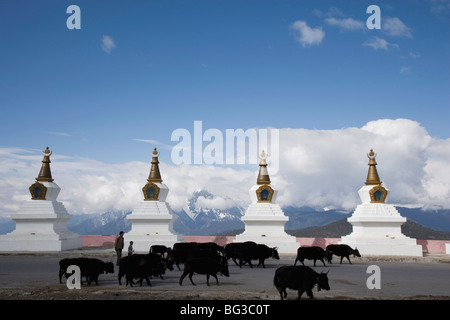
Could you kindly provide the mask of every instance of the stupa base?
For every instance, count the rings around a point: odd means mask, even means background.
[[[422,246],[417,244],[416,240],[402,235],[396,237],[374,238],[353,237],[352,235],[342,237],[340,243],[349,245],[350,247],[358,249],[361,255],[390,256],[408,256],[423,257]]]

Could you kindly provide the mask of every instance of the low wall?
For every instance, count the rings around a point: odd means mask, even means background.
[[[79,235],[80,239],[81,237],[83,241],[83,247],[98,247],[103,246],[110,247],[114,247],[114,243],[117,236],[113,235]]]
[[[79,235],[79,237],[83,239],[83,247],[97,247],[101,246],[113,248],[116,235]],[[424,252],[433,253],[446,253],[446,244],[450,247],[450,240],[417,240],[417,244],[421,245]],[[197,242],[201,243],[206,242],[214,242],[222,246],[223,246],[234,241],[235,237],[233,236],[182,236],[186,242]],[[296,238],[297,242],[302,246],[318,246],[324,248],[330,244],[336,244],[342,239],[338,238]],[[125,234],[125,248],[128,244]]]
[[[450,244],[450,240],[417,240],[417,244],[422,245],[423,250],[424,252],[433,253],[446,253],[446,244]]]

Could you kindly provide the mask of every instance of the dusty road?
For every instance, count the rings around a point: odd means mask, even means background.
[[[202,275],[194,275],[195,287],[186,277],[182,287],[178,283],[182,270],[167,271],[165,279],[153,278],[151,287],[145,285],[131,287],[117,284],[117,267],[114,274],[100,275],[99,285],[83,286],[78,290],[69,290],[65,283],[60,284],[58,278],[58,260],[70,256],[87,256],[100,258],[105,261],[114,260],[114,254],[109,250],[85,251],[55,254],[0,255],[0,300],[122,300],[205,300],[279,300],[279,294],[273,284],[273,278],[276,268],[283,265],[293,265],[294,257],[282,256],[280,260],[267,259],[265,270],[261,267],[252,269],[247,266],[240,268],[230,261],[229,269],[230,277],[219,277],[219,286],[212,277],[209,288],[206,284],[206,277]],[[426,259],[387,259],[353,258],[351,266],[346,260],[342,265],[337,261],[325,267],[318,261],[316,272],[327,271],[331,290],[318,292],[314,288],[314,295],[318,300],[341,299],[387,299],[391,300],[432,299],[450,299],[450,257],[444,255]],[[378,265],[380,273],[380,289],[369,289],[366,282],[372,274],[367,272],[370,265]],[[296,291],[288,290],[288,299],[295,299],[297,295]],[[312,261],[306,261],[305,264],[312,267]]]

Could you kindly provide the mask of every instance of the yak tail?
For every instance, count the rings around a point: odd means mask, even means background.
[[[276,273],[275,272],[273,283],[274,281],[274,286],[278,288],[280,287],[280,281]]]
[[[331,259],[333,254],[332,250],[329,250],[331,249],[327,247],[326,250],[326,257],[329,261]]]

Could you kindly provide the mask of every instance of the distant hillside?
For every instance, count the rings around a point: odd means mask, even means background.
[[[188,235],[210,235],[233,236],[243,232],[245,225],[241,219],[246,209],[227,197],[223,198],[232,206],[224,209],[205,208],[204,204],[218,199],[219,197],[204,190],[199,190],[194,192],[180,211],[174,213],[176,219],[173,226],[175,231],[179,234]],[[340,210],[319,210],[306,206],[300,207],[283,207],[283,211],[290,219],[285,225],[287,232],[303,237],[339,237],[351,233],[352,228],[345,220],[351,216],[353,212],[347,212]],[[408,218],[408,223],[403,224],[404,234],[412,234],[415,239],[449,239],[450,225],[450,209],[428,210],[421,208],[414,208],[396,207],[402,216]],[[84,214],[74,215],[67,225],[69,230],[76,233],[86,235],[105,234],[116,234],[120,231],[128,232],[131,228],[131,224],[126,217],[132,210],[126,211],[115,211],[98,214]],[[15,229],[15,222],[8,218],[0,217],[0,234],[5,234],[11,232]],[[416,226],[411,222],[417,222]]]
[[[0,217],[0,234],[6,234],[11,232],[15,230],[16,226],[16,223],[12,220],[9,218],[4,217]]]
[[[67,225],[68,229],[73,232],[84,235],[117,235],[121,231],[127,232],[131,230],[131,223],[126,218],[127,215],[131,213],[131,211],[118,211],[114,212],[108,212],[101,214],[86,214],[74,215]]]
[[[301,229],[295,230],[287,230],[288,233],[292,235],[297,237],[318,238],[338,238],[351,233],[353,228],[346,218],[328,224],[323,226],[313,226]]]
[[[450,231],[450,209],[430,210],[426,210],[422,208],[408,208],[404,207],[396,206],[396,208],[402,216],[423,226],[439,231]]]
[[[346,219],[342,219],[323,226],[316,226],[295,230],[287,230],[288,233],[297,237],[307,237],[330,238],[338,238],[350,234],[352,231],[352,226]],[[408,219],[407,222],[402,225],[401,229],[403,234],[409,237],[421,240],[423,239],[430,240],[450,240],[450,232],[446,231],[438,231],[428,228]]]

